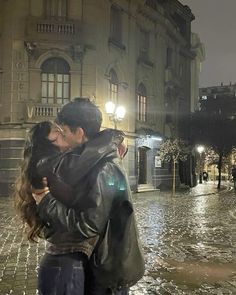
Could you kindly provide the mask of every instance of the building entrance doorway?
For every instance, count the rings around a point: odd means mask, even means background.
[[[146,184],[147,182],[147,150],[149,150],[145,147],[139,147],[138,152],[138,184]]]

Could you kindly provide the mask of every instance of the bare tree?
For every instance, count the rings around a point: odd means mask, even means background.
[[[172,184],[172,194],[175,195],[176,183],[176,165],[180,160],[182,161],[186,161],[189,153],[189,149],[183,140],[179,139],[167,139],[161,144],[160,149],[160,157],[162,161],[168,162],[172,162],[173,181]]]

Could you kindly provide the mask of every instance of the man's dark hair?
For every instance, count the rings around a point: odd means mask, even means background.
[[[80,127],[84,130],[86,137],[90,139],[97,135],[100,130],[101,125],[102,121],[102,114],[98,107],[94,104],[87,98],[81,98],[79,97],[74,99],[74,101],[70,102],[64,106],[63,106],[62,110],[58,113],[56,121],[59,124],[68,126],[72,132],[75,132],[78,127]]]

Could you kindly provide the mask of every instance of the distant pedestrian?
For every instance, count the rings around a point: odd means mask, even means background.
[[[203,173],[203,181],[206,182],[208,181],[208,174],[205,170]]]
[[[232,173],[233,180],[234,186],[234,190],[236,190],[236,167],[234,166],[231,173]]]

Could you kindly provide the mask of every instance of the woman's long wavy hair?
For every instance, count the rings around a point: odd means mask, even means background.
[[[22,220],[27,223],[28,227],[28,231],[27,236],[30,241],[37,242],[38,237],[42,237],[42,230],[44,226],[43,222],[41,221],[37,212],[37,206],[35,201],[32,195],[32,187],[37,188],[42,188],[42,177],[38,175],[37,170],[37,164],[40,159],[54,155],[59,152],[59,148],[52,144],[48,138],[47,138],[51,130],[53,123],[49,121],[44,121],[33,126],[29,132],[28,136],[26,140],[23,155],[23,160],[22,164],[20,168],[20,172],[19,176],[16,181],[13,195],[14,199],[15,206]]]

